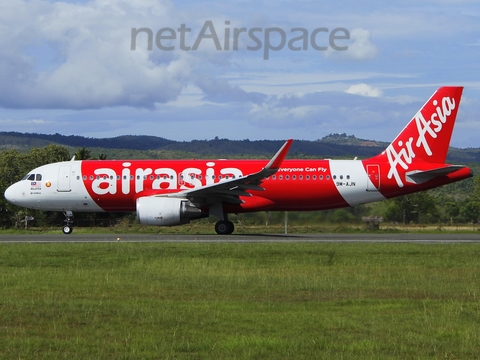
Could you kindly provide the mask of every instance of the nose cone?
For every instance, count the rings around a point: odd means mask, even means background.
[[[14,184],[12,185],[6,189],[5,194],[4,192],[5,199],[11,203],[15,204],[17,196],[17,193],[16,188],[17,188],[16,184]]]

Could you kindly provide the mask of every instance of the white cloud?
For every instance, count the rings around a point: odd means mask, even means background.
[[[373,87],[364,83],[359,83],[361,84],[356,84],[349,87],[346,91],[346,93],[353,94],[370,97],[379,97],[383,95],[382,91],[380,89],[376,88]]]
[[[371,34],[368,30],[361,28],[356,28],[351,31],[350,35],[353,42],[349,47],[348,52],[348,56],[354,59],[359,60],[364,60],[373,59],[377,55],[378,51],[377,47],[371,42]]]
[[[479,115],[472,104],[479,103],[478,67],[478,36],[480,25],[478,9],[469,1],[432,0],[422,4],[417,1],[369,2],[360,7],[352,0],[340,0],[336,3],[304,1],[301,6],[292,1],[246,0],[241,2],[148,0],[0,0],[0,119],[11,119],[1,122],[4,130],[9,130],[101,136],[145,133],[188,141],[192,133],[198,138],[210,138],[211,134],[234,138],[317,138],[329,133],[351,131],[354,135],[385,140],[397,119],[400,129],[439,85],[465,85],[465,95],[472,101],[463,103],[459,113],[460,122],[475,124]],[[205,39],[197,51],[179,50],[180,36],[177,31],[174,52],[157,49],[154,38],[153,49],[148,51],[146,34],[139,34],[136,51],[130,50],[131,29],[144,27],[156,32],[165,26],[176,30],[183,24],[192,29],[185,37],[187,45],[192,46],[202,26],[211,20],[223,47],[227,20],[231,28],[280,27],[287,30],[301,26],[309,31],[322,26],[331,30],[340,27],[350,30],[350,40],[335,40],[337,46],[349,46],[348,51],[318,51],[309,46],[308,50],[294,51],[287,46],[281,51],[271,51],[269,61],[263,59],[263,50],[249,51],[246,46],[254,44],[246,32],[239,37],[239,51],[218,51],[211,40]],[[317,44],[329,44],[328,34],[320,33]],[[454,135],[463,138],[461,126]],[[234,43],[230,33],[230,47]]]
[[[177,25],[170,1],[154,1],[94,0],[86,4],[49,3],[41,0],[26,1],[14,0],[0,16],[0,21],[4,29],[0,51],[0,105],[7,107],[71,108],[77,109],[124,105],[152,107],[155,102],[166,102],[176,98],[184,86],[188,84],[193,62],[187,53],[153,52],[141,47],[134,51],[130,50],[131,28],[151,26],[154,30],[160,24]],[[43,55],[52,57],[49,68],[38,67]],[[26,49],[34,55],[27,55]]]
[[[327,58],[341,59],[348,60],[348,59],[361,61],[374,59],[378,53],[378,48],[371,40],[372,35],[370,31],[362,28],[355,28],[350,31],[350,37],[349,41],[344,40],[344,42],[336,45],[339,46],[348,46],[348,49],[341,51],[336,51],[330,48],[324,53]]]

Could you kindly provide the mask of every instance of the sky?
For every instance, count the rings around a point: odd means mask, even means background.
[[[316,140],[333,133],[343,133],[370,140],[391,141],[429,98],[438,87],[446,85],[465,86],[451,145],[458,147],[480,147],[480,0],[378,1],[338,0],[334,2],[311,0],[168,1],[164,0],[0,0],[0,131],[72,135],[101,138],[123,135],[151,135],[181,141],[221,138],[236,140],[287,139]]]

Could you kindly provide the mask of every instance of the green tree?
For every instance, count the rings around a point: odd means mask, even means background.
[[[3,194],[9,185],[20,180],[29,172],[35,168],[50,163],[68,160],[70,155],[67,149],[61,146],[52,144],[42,148],[32,148],[28,154],[22,154],[15,150],[7,150],[0,153],[0,190]],[[44,212],[24,209],[9,203],[2,197],[0,200],[0,220],[4,226],[18,225],[20,220],[26,215],[34,216],[38,220],[47,218]]]
[[[35,168],[43,165],[62,161],[66,161],[70,159],[70,155],[69,151],[65,147],[53,144],[51,144],[43,148],[32,148],[26,158],[30,168],[26,170],[27,172]]]
[[[476,176],[473,181],[474,185],[473,193],[472,194],[470,199],[478,202],[479,200],[480,202],[480,176]]]
[[[78,148],[75,153],[74,155],[76,160],[84,160],[91,159],[91,151],[84,147],[82,148]]]
[[[447,201],[449,202],[445,202],[444,207],[445,212],[449,218],[449,221],[452,222],[454,221],[452,220],[460,214],[460,208],[457,204],[456,202],[452,201]]]
[[[427,222],[433,222],[438,220],[438,211],[435,199],[429,192],[424,191],[398,197],[392,200],[385,213],[386,220],[401,222],[407,224],[413,221],[418,222],[422,221]]]
[[[0,153],[0,190],[3,194],[7,187],[19,180],[25,175],[25,156],[16,150],[7,150]],[[12,217],[19,208],[11,204],[2,196],[0,200],[0,219],[2,226],[6,226],[11,225]]]
[[[460,213],[463,219],[466,221],[474,223],[477,222],[480,216],[480,204],[479,202],[472,199],[465,204],[460,208]]]
[[[480,217],[480,177],[478,176],[473,179],[473,191],[468,199],[463,206],[460,207],[460,215],[465,221],[473,223],[477,222]]]

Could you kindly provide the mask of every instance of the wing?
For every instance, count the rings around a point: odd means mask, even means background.
[[[261,184],[262,180],[276,173],[280,167],[288,152],[294,139],[289,139],[284,144],[277,152],[263,169],[255,173],[244,176],[234,179],[225,180],[217,183],[193,189],[185,190],[178,193],[166,195],[170,197],[183,197],[188,199],[194,204],[199,207],[221,202],[226,202],[234,204],[242,204],[241,196],[251,196],[249,190],[263,191]]]

